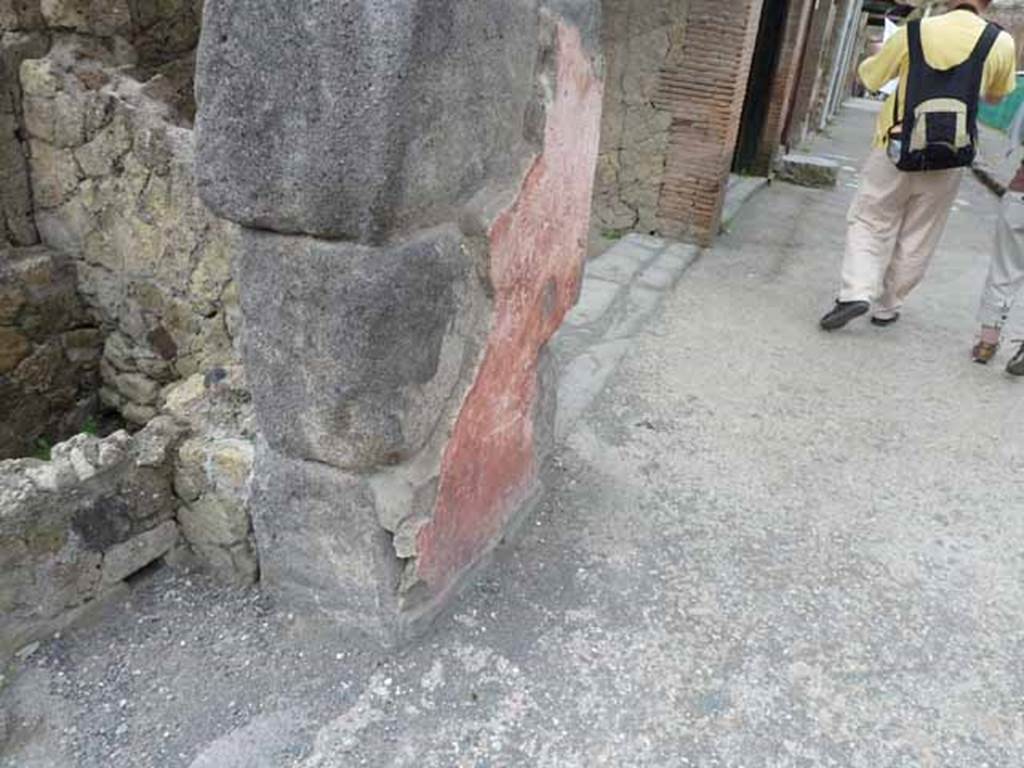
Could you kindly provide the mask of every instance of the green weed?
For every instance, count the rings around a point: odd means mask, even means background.
[[[31,457],[44,461],[50,461],[52,448],[50,441],[42,437],[35,440],[35,449]]]

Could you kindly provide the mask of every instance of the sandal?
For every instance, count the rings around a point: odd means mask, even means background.
[[[975,363],[985,365],[992,360],[999,348],[999,343],[992,343],[984,341],[978,341],[972,349],[972,358]]]

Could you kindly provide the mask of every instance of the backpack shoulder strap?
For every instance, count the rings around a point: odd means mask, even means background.
[[[914,20],[907,23],[906,28],[910,66],[911,72],[918,71],[922,65],[927,66],[926,60],[924,56],[921,33],[921,20]]]
[[[970,57],[980,64],[984,64],[993,48],[1002,30],[999,26],[991,22],[988,22]]]

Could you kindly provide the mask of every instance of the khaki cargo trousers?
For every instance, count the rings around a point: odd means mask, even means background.
[[[897,169],[882,149],[874,149],[862,169],[858,192],[849,211],[846,247],[842,265],[842,284],[839,301],[869,301],[874,303],[875,313],[884,317],[898,311],[905,298],[922,279],[938,245],[963,176],[963,169],[916,172],[904,172]]]

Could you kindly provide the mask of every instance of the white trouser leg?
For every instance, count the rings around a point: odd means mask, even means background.
[[[996,232],[994,252],[990,264],[980,303],[978,318],[982,325],[1000,327],[1005,323],[1017,296],[1024,287],[1024,193],[1008,191],[1002,200]]]

